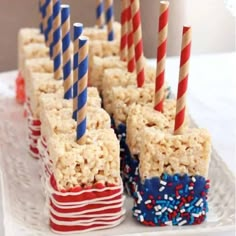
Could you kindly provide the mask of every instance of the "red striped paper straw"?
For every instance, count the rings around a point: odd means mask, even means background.
[[[128,4],[127,0],[121,0],[122,9],[121,14],[121,31],[120,48],[120,60],[125,61],[127,61],[127,45],[128,27],[127,14],[128,8]]]
[[[134,72],[135,68],[135,53],[134,46],[133,31],[132,18],[131,5],[129,5],[127,10],[127,14],[128,30],[128,39],[127,37],[128,43],[128,65],[127,63],[128,71],[130,72]]]
[[[182,41],[181,54],[180,64],[179,79],[178,87],[177,100],[176,111],[175,122],[174,133],[175,135],[183,133],[184,124],[185,120],[186,100],[186,95],[188,82],[189,70],[189,63],[191,47],[192,31],[190,26],[184,26],[183,29]]]
[[[155,92],[154,109],[160,112],[163,112],[163,104],[165,96],[164,86],[165,74],[166,53],[167,49],[168,24],[169,2],[167,1],[161,1],[160,4],[159,26],[158,31],[158,37],[157,58],[157,64],[156,75],[155,88]]]
[[[137,85],[138,87],[142,87],[144,83],[145,78],[144,65],[143,47],[142,32],[141,23],[140,8],[140,4],[139,0],[131,0],[132,17],[133,27],[134,38],[135,52],[136,67],[137,79]]]

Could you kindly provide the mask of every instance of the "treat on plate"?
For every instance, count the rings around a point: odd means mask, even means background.
[[[122,193],[123,189],[120,177],[119,144],[113,129],[109,128],[92,130],[87,130],[87,91],[88,69],[88,42],[86,37],[80,37],[79,40],[79,70],[78,93],[78,108],[76,132],[54,135],[48,140],[48,154],[52,162],[52,174],[46,185],[47,195],[49,200],[48,208],[49,212],[50,226],[53,231],[58,233],[79,232],[113,227],[119,224],[123,221],[125,212],[123,208],[124,200]]]
[[[163,132],[168,132],[171,130],[173,130],[175,117],[176,107],[176,101],[172,99],[166,99],[163,104],[164,108],[162,112],[157,111],[153,107],[153,103],[145,104],[147,105],[134,104],[130,107],[126,123],[126,137],[125,141],[127,146],[125,150],[123,166],[122,168],[123,172],[123,181],[125,185],[127,191],[131,196],[135,190],[136,185],[139,179],[139,174],[138,170],[140,149],[142,141],[143,129],[146,127],[152,127]],[[185,126],[187,126],[188,122],[185,122]]]
[[[206,218],[206,214],[208,210],[207,196],[209,187],[209,181],[207,178],[211,152],[211,140],[210,135],[207,130],[196,128],[189,129],[184,126],[186,117],[186,95],[188,79],[188,73],[191,42],[191,27],[185,26],[183,29],[183,35],[180,67],[179,82],[177,98],[174,132],[166,132],[150,127],[143,128],[143,141],[141,145],[139,158],[140,162],[139,167],[140,180],[137,184],[135,194],[134,192],[135,201],[133,211],[133,215],[137,220],[143,224],[151,226],[179,225],[180,226],[184,225],[201,224]]]
[[[166,133],[153,128],[147,128],[143,130],[143,140],[139,157],[140,162],[139,167],[140,181],[138,181],[136,192],[134,193],[135,203],[133,210],[133,214],[136,219],[143,224],[154,226],[199,224],[206,218],[206,214],[208,210],[207,199],[207,195],[209,187],[209,180],[207,179],[209,162],[210,162],[211,145],[209,133],[203,129],[190,129],[179,135],[174,135],[171,133]]]

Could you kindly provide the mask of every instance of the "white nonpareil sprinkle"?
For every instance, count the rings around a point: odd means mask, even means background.
[[[162,209],[163,208],[159,205],[158,205],[154,207],[155,211],[158,211]]]
[[[182,220],[182,217],[180,217],[175,220],[178,222]]]
[[[196,179],[193,175],[192,180],[195,184],[196,180]]]
[[[163,213],[159,211],[160,212],[156,212],[155,215],[161,215]]]
[[[198,206],[202,203],[203,199],[201,197],[196,203],[195,205]]]
[[[184,220],[182,221],[177,225],[181,226],[185,224],[186,223],[188,222],[185,220]]]
[[[181,198],[180,195],[176,197],[176,199],[180,199]]]
[[[203,207],[204,203],[203,205],[203,201],[200,205],[200,207]]]
[[[151,203],[151,200],[147,200],[146,199],[145,204],[147,204]]]
[[[166,211],[167,209],[167,207],[164,207],[161,211],[162,213]]]
[[[168,195],[166,193],[164,196],[165,201],[166,200],[168,199]]]
[[[188,190],[189,188],[189,190],[193,190],[193,186],[189,186]]]
[[[191,205],[188,203],[186,203],[185,206],[188,207]]]
[[[161,179],[160,184],[166,186],[167,182],[166,182],[162,180]]]
[[[163,186],[159,188],[159,192],[161,192],[166,188]]]
[[[167,221],[166,220],[165,225],[171,226],[169,225],[173,225],[172,221]]]
[[[136,209],[135,212],[136,213],[140,214],[141,212],[141,210]]]
[[[184,213],[185,211],[184,207],[183,209],[180,210],[181,213]]]
[[[143,222],[144,220],[144,219],[143,215],[140,215],[140,221]]]
[[[192,216],[196,218],[200,217],[199,216],[199,214],[193,213],[192,212]]]
[[[171,197],[169,197],[169,200],[171,201],[175,200]]]
[[[168,210],[168,212],[172,213],[174,211],[170,208],[166,209]]]
[[[138,199],[137,203],[141,203],[142,199],[142,198],[139,192],[137,192],[137,195]]]

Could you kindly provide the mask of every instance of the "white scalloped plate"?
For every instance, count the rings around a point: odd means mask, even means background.
[[[54,235],[48,227],[44,205],[45,205],[40,179],[40,165],[38,161],[31,158],[27,152],[26,147],[26,123],[23,117],[23,107],[16,104],[14,97],[14,79],[15,73],[8,75],[8,80],[0,81],[0,112],[1,116],[0,129],[0,166],[2,189],[2,197],[5,233],[6,236],[46,236]],[[213,150],[209,176],[211,183],[211,187],[209,197],[209,206],[210,210],[207,221],[201,225],[195,226],[171,227],[146,227],[141,225],[134,220],[131,213],[132,203],[132,199],[127,197],[126,204],[127,214],[126,219],[121,225],[111,229],[97,231],[96,235],[136,235],[184,235],[190,233],[202,233],[205,235],[209,232],[214,232],[234,230],[235,214],[235,177],[228,169],[225,164]],[[85,235],[95,235],[94,232],[82,234]]]

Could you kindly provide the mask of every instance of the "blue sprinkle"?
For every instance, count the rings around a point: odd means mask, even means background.
[[[188,191],[188,185],[186,185],[185,188],[185,193],[189,192]]]
[[[156,200],[156,203],[159,204],[165,204],[167,202],[164,200]]]

